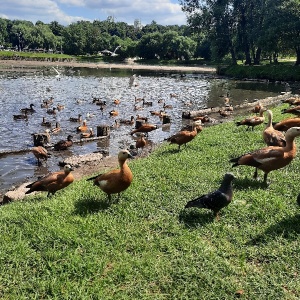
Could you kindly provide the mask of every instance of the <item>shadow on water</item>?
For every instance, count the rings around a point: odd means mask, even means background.
[[[15,72],[13,76],[3,73],[0,78],[0,86],[2,113],[0,129],[0,152],[25,150],[17,154],[0,156],[0,194],[5,192],[13,186],[57,170],[59,161],[69,156],[101,151],[105,151],[114,156],[122,148],[128,148],[135,143],[135,136],[129,135],[135,125],[114,127],[115,120],[124,119],[139,115],[148,117],[148,123],[158,124],[158,129],[148,134],[152,144],[160,143],[181,129],[187,120],[182,120],[182,111],[197,110],[209,107],[224,105],[224,98],[229,92],[232,105],[247,101],[252,102],[258,99],[275,96],[286,90],[286,85],[271,83],[243,82],[214,77],[210,74],[171,72],[157,72],[144,70],[75,68],[59,68],[60,77],[50,68],[33,73],[19,74]],[[33,145],[33,133],[44,132],[45,127],[41,125],[43,117],[54,126],[58,122],[61,128],[60,132],[51,135],[51,144],[66,138],[71,133],[75,139],[80,139],[80,134],[75,131],[79,124],[69,121],[69,117],[77,117],[80,113],[87,122],[87,126],[96,132],[98,126],[106,126],[110,128],[110,137],[104,141],[96,141],[73,145],[68,152],[55,153],[48,159],[47,164],[37,165],[30,149]],[[29,106],[34,103],[35,112],[29,115],[27,121],[21,120],[15,121],[12,115],[21,114],[20,110]],[[52,97],[55,101],[47,107],[51,109],[59,104],[64,105],[63,109],[54,114],[47,114],[47,108],[41,107],[42,102]],[[163,126],[162,119],[149,112],[161,110],[168,114],[171,120],[170,126]],[[106,101],[106,105],[102,108],[93,102],[94,97]],[[148,106],[141,101],[137,102],[135,97],[144,99],[152,104]],[[117,117],[111,117],[109,112],[116,109],[119,113]],[[172,105],[173,109],[163,109],[163,103]],[[121,101],[117,106],[114,102],[115,98]],[[129,84],[134,75],[134,84]]]

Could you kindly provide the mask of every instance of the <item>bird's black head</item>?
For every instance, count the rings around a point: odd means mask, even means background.
[[[233,181],[231,180],[235,179],[235,176],[231,173],[226,173],[224,177],[224,180],[229,181]]]

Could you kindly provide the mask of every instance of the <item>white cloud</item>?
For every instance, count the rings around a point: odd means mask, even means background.
[[[132,25],[135,19],[140,19],[143,25],[149,24],[153,20],[162,25],[172,25],[176,24],[180,25],[185,24],[185,16],[181,10],[181,6],[176,3],[172,3],[171,0],[155,0],[151,1],[147,0],[1,0],[1,16],[11,20],[15,19],[32,21],[34,23],[39,20],[45,23],[49,23],[52,21],[56,21],[63,25],[67,25],[80,20],[87,20],[92,21],[95,19],[104,20],[109,16],[114,16],[115,20],[125,22]]]

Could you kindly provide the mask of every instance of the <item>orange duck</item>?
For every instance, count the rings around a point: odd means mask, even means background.
[[[134,133],[138,133],[140,132],[145,133],[146,136],[148,136],[148,133],[152,131],[157,129],[159,127],[156,125],[147,123],[142,125],[138,128],[133,130],[130,134],[133,135]]]
[[[31,150],[31,151],[37,159],[39,165],[41,163],[40,159],[47,160],[50,155],[47,150],[44,147],[40,146],[36,146],[38,147],[33,147]]]
[[[257,179],[257,169],[263,170],[264,174],[264,183],[267,183],[267,177],[270,172],[284,167],[290,163],[294,159],[296,155],[296,144],[294,138],[300,135],[300,127],[291,127],[286,133],[285,139],[286,139],[286,147],[270,146],[250,152],[236,158],[231,159],[230,162],[234,163],[233,167],[241,165],[245,165],[255,167],[254,178]]]
[[[125,161],[129,158],[133,158],[131,154],[130,154],[128,150],[121,150],[118,155],[118,159],[120,168],[110,171],[106,173],[95,176],[91,178],[87,179],[88,181],[93,180],[95,185],[97,186],[104,192],[108,195],[108,199],[111,200],[111,194],[116,194],[117,192],[120,197],[120,193],[126,190],[130,185],[133,179],[133,175],[129,167]]]
[[[81,133],[80,138],[90,138],[94,136],[93,130],[91,127],[89,132]]]
[[[74,170],[73,169],[70,165],[65,165],[63,171],[60,171],[52,173],[26,186],[26,188],[30,189],[24,194],[28,194],[37,191],[44,191],[48,192],[47,196],[48,198],[51,194],[54,195],[57,191],[62,189],[66,187],[71,184],[74,180],[73,174],[70,172]]]
[[[300,105],[297,106],[285,109],[284,109],[280,112],[283,114],[288,113],[293,114],[299,116],[300,116]]]
[[[66,150],[73,145],[73,140],[72,142],[73,137],[72,135],[68,135],[67,140],[62,140],[58,142],[54,145],[54,150],[58,151],[61,150]]]
[[[146,146],[147,142],[144,137],[144,134],[139,135],[141,136],[136,140],[136,146],[135,144],[136,149],[140,149],[141,147],[142,151],[145,146]]]
[[[277,146],[284,147],[286,144],[285,138],[284,134],[280,131],[274,129],[272,123],[273,114],[271,110],[267,110],[268,119],[268,123],[264,131],[263,132],[263,138],[265,142],[268,146]]]
[[[108,113],[112,116],[118,116],[119,112],[118,114],[118,111],[114,110],[112,110]]]
[[[289,118],[281,121],[275,124],[273,124],[274,128],[275,129],[281,131],[287,131],[289,128],[294,127],[300,127],[300,118],[298,117],[294,117],[296,118]]]
[[[264,115],[263,114],[265,110],[264,108],[261,108],[259,114],[259,116],[251,116],[253,117],[245,118],[244,120],[237,122],[236,123],[237,126],[245,125],[248,126],[247,129],[248,130],[251,126],[253,131],[254,127],[259,125],[263,123],[265,119]]]
[[[181,145],[185,145],[191,141],[196,137],[198,133],[202,131],[202,127],[198,125],[194,125],[192,131],[187,130],[183,130],[175,134],[167,139],[170,143],[171,144],[177,144],[178,146],[178,152],[180,149]]]
[[[77,127],[76,130],[78,132],[84,132],[88,130],[87,122],[88,121],[84,120],[82,125]]]
[[[258,102],[251,111],[254,113],[259,113],[262,107],[261,103],[259,102]]]

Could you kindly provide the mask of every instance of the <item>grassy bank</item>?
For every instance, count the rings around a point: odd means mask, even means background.
[[[218,69],[218,74],[221,75],[232,77],[239,79],[249,78],[252,79],[267,79],[273,81],[300,81],[300,66],[295,66],[289,63],[280,63],[276,65],[249,66],[237,65],[236,66],[220,67]]]
[[[27,198],[24,202],[1,206],[1,275],[0,295],[2,299],[233,299],[237,291],[241,290],[243,299],[300,299],[299,277],[300,259],[299,247],[300,217],[296,199],[299,192],[299,177],[300,153],[290,165],[283,169],[271,172],[269,176],[271,183],[267,189],[261,182],[252,180],[254,168],[242,166],[232,169],[228,160],[245,152],[264,146],[261,134],[263,125],[251,132],[231,122],[206,128],[188,146],[178,153],[177,146],[164,144],[147,158],[128,162],[134,174],[134,181],[117,204],[107,204],[105,194],[85,180],[77,181],[51,199],[45,198],[45,194]],[[188,200],[218,188],[221,179],[226,171],[231,171],[235,174],[233,203],[223,210],[219,222],[213,221],[212,213],[204,209],[182,210]],[[273,110],[275,121],[282,118],[280,107]]]

